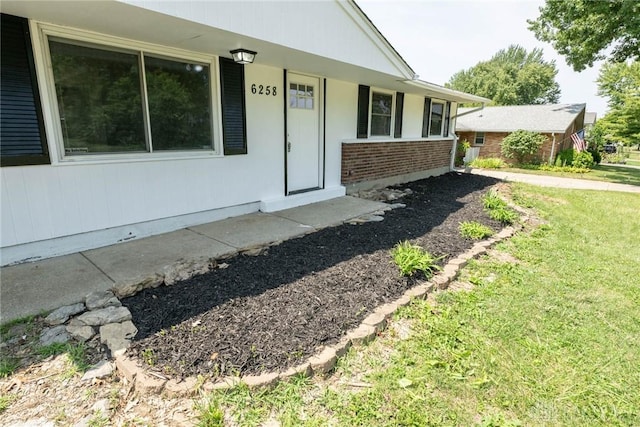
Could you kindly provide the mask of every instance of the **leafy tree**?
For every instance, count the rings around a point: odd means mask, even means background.
[[[599,76],[597,80],[598,86],[598,95],[608,98],[608,103],[610,108],[614,108],[622,106],[629,95],[635,94],[640,96],[640,66],[640,62],[635,61],[629,63],[625,62],[619,63],[605,63],[600,70]]]
[[[598,81],[598,94],[607,97],[610,110],[607,115],[596,123],[596,132],[595,136],[629,145],[640,143],[640,61],[625,63],[609,63],[604,65],[600,71]]]
[[[541,104],[558,102],[560,91],[559,85],[555,80],[557,70],[554,61],[548,62],[544,61],[542,50],[538,49],[528,52],[522,46],[512,45],[506,49],[500,50],[489,61],[483,61],[468,69],[454,74],[445,86],[449,88],[471,93],[492,99],[495,105],[518,105]]]
[[[640,2],[636,0],[610,0],[606,1],[584,0],[546,0],[545,5],[540,8],[540,16],[534,20],[528,20],[530,30],[534,32],[537,39],[551,43],[558,52],[566,58],[567,63],[577,71],[583,70],[598,60],[606,59],[610,48],[610,59],[616,62],[622,62],[628,59],[640,59]]]
[[[522,164],[532,156],[537,153],[540,147],[546,139],[546,137],[540,133],[523,130],[518,130],[506,136],[501,143],[501,151],[504,156],[508,158],[514,158],[518,164]]]

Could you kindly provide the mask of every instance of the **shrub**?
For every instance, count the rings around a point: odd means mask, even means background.
[[[514,158],[518,164],[524,163],[526,159],[530,158],[537,153],[540,147],[546,139],[546,137],[540,133],[522,130],[517,130],[504,138],[501,145],[501,150],[503,155],[508,158]]]
[[[460,232],[463,237],[476,240],[480,240],[493,235],[493,230],[489,227],[477,222],[473,221],[467,221],[460,223],[459,228]]]
[[[595,165],[600,164],[602,160],[602,156],[600,152],[597,148],[593,148],[595,149],[590,149],[588,150],[591,154]]]
[[[505,167],[506,163],[502,159],[498,158],[481,158],[479,157],[474,160],[470,164],[472,167],[490,169],[497,169]]]
[[[536,168],[536,169],[544,171],[558,172],[579,173],[587,173],[591,170],[587,168],[582,168],[571,166],[552,166],[543,164]]]
[[[560,167],[573,167],[581,169],[587,169],[593,167],[595,163],[594,158],[592,152],[586,151],[578,152],[572,148],[570,149],[563,150],[556,155],[555,166]]]
[[[410,242],[406,240],[398,243],[392,250],[391,253],[394,261],[400,270],[401,276],[411,276],[417,271],[422,271],[428,278],[434,270],[438,270],[441,268],[435,263],[441,258],[436,258],[419,246],[410,243]]]
[[[573,164],[574,156],[577,152],[573,148],[569,149],[566,149],[559,152],[556,157],[554,164],[556,166],[570,166]]]

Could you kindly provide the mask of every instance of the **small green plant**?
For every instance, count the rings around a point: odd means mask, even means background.
[[[489,215],[492,219],[500,222],[504,224],[513,224],[517,220],[518,216],[516,212],[509,208],[504,207],[504,208],[493,209],[489,211]]]
[[[459,229],[462,236],[469,239],[480,240],[493,235],[493,230],[489,227],[475,221],[466,221],[459,224]]]
[[[61,354],[67,351],[67,343],[53,343],[45,346],[41,346],[36,349],[36,353],[43,357],[47,357]]]
[[[490,190],[484,195],[482,199],[484,208],[490,210],[499,208],[503,208],[507,206],[506,202],[500,197],[496,191]]]
[[[198,427],[211,427],[224,426],[224,413],[217,401],[213,400],[208,402],[199,404],[196,408],[200,412]]]
[[[155,366],[155,365],[157,361],[157,357],[152,349],[148,348],[142,351],[142,356],[143,360],[147,365],[151,366]]]
[[[470,166],[477,168],[490,169],[497,169],[501,168],[506,167],[506,163],[500,158],[482,158],[478,157],[470,163]]]
[[[83,372],[89,369],[91,365],[88,362],[86,352],[86,348],[84,343],[80,343],[76,344],[68,344],[66,349],[68,357],[78,371]]]
[[[517,220],[518,216],[516,212],[509,208],[506,202],[494,191],[491,190],[483,196],[483,206],[491,218],[504,224],[512,224]]]
[[[0,361],[0,378],[4,378],[10,376],[20,365],[18,359],[12,358],[7,358],[3,357]]]
[[[0,414],[1,414],[8,409],[12,402],[17,399],[17,396],[13,394],[1,394],[0,397]]]
[[[431,275],[434,270],[438,270],[441,268],[435,263],[441,258],[436,258],[419,246],[413,244],[406,240],[398,243],[392,250],[391,253],[394,261],[400,270],[401,276],[410,276],[419,271],[424,273],[427,277]]]

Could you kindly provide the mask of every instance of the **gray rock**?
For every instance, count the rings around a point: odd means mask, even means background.
[[[405,208],[406,206],[406,204],[400,203],[394,203],[389,205],[389,207],[392,209]]]
[[[131,321],[126,321],[119,323],[111,323],[100,327],[100,338],[102,343],[107,345],[112,354],[114,354],[129,347],[132,338],[136,335],[138,330]]]
[[[76,318],[78,321],[90,326],[100,326],[112,323],[119,323],[132,319],[131,314],[127,307],[115,307],[111,306],[105,308],[91,311],[84,313]]]
[[[115,368],[114,364],[106,360],[102,360],[91,368],[85,372],[81,380],[84,381],[88,381],[92,380],[96,378],[102,378],[110,376],[113,372]]]
[[[83,324],[75,324],[71,325],[67,325],[66,330],[72,337],[78,341],[83,342],[90,340],[96,333],[93,327]],[[80,321],[76,323],[81,323]]]
[[[61,307],[55,310],[47,316],[44,320],[49,325],[59,325],[64,323],[72,316],[81,312],[85,310],[85,305],[82,303],[75,304]]]
[[[209,261],[195,261],[193,262],[181,262],[164,268],[164,285],[170,286],[181,280],[185,280],[195,275],[208,272],[211,268]]]
[[[71,338],[69,334],[68,334],[64,325],[60,325],[50,328],[44,329],[40,336],[40,345],[47,346],[56,343],[67,343]]]
[[[162,285],[165,276],[158,274],[153,275],[142,279],[137,279],[130,281],[117,283],[112,289],[115,295],[120,298],[131,296],[142,290],[149,288],[155,288]]]
[[[113,306],[117,307],[122,305],[119,299],[109,290],[99,291],[93,292],[86,296],[85,300],[85,304],[88,310],[92,310]]]

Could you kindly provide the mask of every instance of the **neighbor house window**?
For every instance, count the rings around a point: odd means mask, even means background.
[[[384,93],[372,91],[371,96],[371,108],[370,131],[370,136],[391,136],[392,122],[392,117],[393,95],[388,93]]]
[[[48,39],[56,96],[65,155],[85,155],[111,153],[214,150],[212,98],[212,68],[210,62],[168,57],[132,48],[111,47],[53,37]]]
[[[476,132],[475,135],[474,144],[477,145],[483,145],[485,140],[485,133],[483,132]]]

